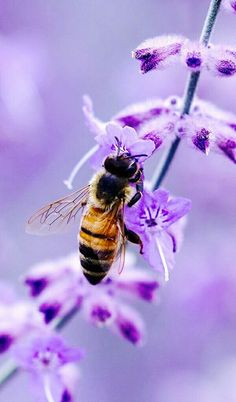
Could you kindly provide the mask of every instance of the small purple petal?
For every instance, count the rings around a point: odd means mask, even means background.
[[[148,133],[143,137],[146,140],[150,140],[154,142],[155,148],[156,149],[157,149],[161,146],[163,141],[162,140],[159,135],[158,132],[153,131]]]
[[[204,48],[201,44],[196,42],[186,41],[183,45],[181,51],[181,57],[182,61],[190,70],[195,71],[200,71],[201,67],[204,65],[205,61],[205,56],[204,58],[205,53],[205,49]]]
[[[92,308],[91,315],[92,320],[97,321],[104,323],[105,322],[110,318],[111,318],[112,314],[109,310],[102,306],[97,305]]]
[[[162,36],[151,39],[149,39],[139,45],[137,49],[133,51],[132,56],[141,62],[141,72],[146,73],[152,70],[157,69],[162,69],[166,67],[169,63],[174,61],[179,54],[183,43],[184,42],[184,38],[180,36]]]
[[[35,278],[37,279],[32,278],[28,278],[25,280],[25,284],[30,287],[30,293],[32,297],[36,297],[41,294],[43,290],[47,287],[48,283],[48,280],[45,278]]]
[[[236,72],[236,64],[234,61],[230,60],[222,60],[217,63],[216,68],[218,71],[220,75],[227,76],[231,76],[235,74]]]
[[[119,323],[119,327],[122,334],[127,340],[134,344],[137,344],[140,340],[140,333],[132,322],[127,320],[121,320],[123,321]]]
[[[138,312],[134,309],[124,304],[119,306],[118,313],[113,325],[113,329],[122,337],[126,340],[135,345],[140,345],[143,343],[145,335],[145,330],[143,321],[141,317]]]
[[[208,47],[208,55],[206,65],[207,63],[208,70],[214,74],[215,75],[217,75],[221,77],[228,77],[233,76],[236,72],[236,53],[235,49],[231,48],[228,48],[224,46],[213,46],[213,45]]]
[[[5,352],[9,349],[12,344],[14,340],[14,338],[10,335],[6,333],[2,333],[1,335],[0,333],[0,353],[4,353]]]
[[[191,200],[179,197],[177,198],[173,198],[168,201],[167,208],[167,214],[165,214],[162,221],[164,225],[166,228],[168,227],[184,216],[190,211],[191,207]]]
[[[207,154],[209,149],[210,143],[209,139],[210,137],[210,133],[207,129],[203,128],[195,134],[192,138],[193,143],[198,149],[206,154]]]
[[[44,303],[39,307],[39,311],[43,313],[44,315],[44,320],[46,324],[50,323],[58,314],[61,308],[61,306],[59,303],[55,302],[54,304]]]
[[[65,389],[63,392],[61,399],[61,401],[59,402],[72,402],[73,399],[71,393],[67,390],[69,389]]]
[[[236,14],[236,0],[224,0],[223,3],[224,8],[228,11],[233,13]]]
[[[232,140],[228,139],[230,140],[222,141],[219,143],[218,144],[219,149],[224,152],[225,155],[231,160],[235,163],[236,163],[236,141]]]
[[[134,105],[133,105],[132,109],[131,107],[126,110],[120,112],[115,118],[122,126],[126,126],[124,125],[130,126],[136,129],[139,129],[142,124],[156,117],[158,117],[164,114],[168,114],[169,113],[169,109],[164,106],[165,105],[153,107],[153,103],[156,103],[154,102],[144,102],[142,105],[142,103]],[[157,103],[160,103],[160,100],[157,100]],[[132,114],[130,113],[130,109],[132,110]]]

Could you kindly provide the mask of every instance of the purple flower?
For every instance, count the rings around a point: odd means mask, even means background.
[[[107,156],[113,153],[116,154],[119,148],[121,153],[126,153],[132,155],[145,155],[138,159],[143,162],[144,160],[151,155],[155,148],[154,142],[149,139],[140,139],[137,133],[134,128],[128,126],[122,127],[118,124],[113,122],[106,125],[106,133],[97,135],[95,138],[99,145],[99,149],[95,156],[92,158],[93,166],[101,167],[102,163]]]
[[[208,49],[206,62],[208,70],[214,75],[221,77],[229,77],[233,76],[236,72],[236,52],[235,48],[228,48],[225,46],[221,46],[211,45]]]
[[[121,291],[125,294],[135,296],[140,299],[150,302],[155,301],[157,296],[157,291],[161,285],[155,279],[151,277],[147,271],[142,270],[138,270],[134,266],[133,270],[131,267],[124,275],[120,275],[116,280],[115,284],[116,288]]]
[[[66,346],[62,338],[59,336],[49,332],[45,331],[29,338],[16,347],[14,351],[14,355],[19,365],[31,373],[37,390],[39,393],[44,394],[47,401],[53,401],[57,402],[68,401],[73,401],[73,385],[75,378],[74,371],[77,370],[73,363],[81,360],[83,354],[80,349],[74,349]]]
[[[166,280],[169,280],[169,269],[173,268],[174,260],[174,253],[179,249],[179,241],[180,235],[175,228],[180,224],[179,220],[188,213],[191,207],[191,203],[190,200],[182,198],[170,198],[169,193],[164,190],[158,189],[152,193],[146,190],[138,206],[132,209],[126,208],[126,217],[127,227],[138,233],[143,243],[143,255],[152,267],[158,270],[164,270]]]
[[[235,14],[236,14],[236,0],[223,0],[223,6],[226,10]]]
[[[166,68],[169,64],[175,62],[180,53],[181,47],[185,40],[182,36],[173,35],[165,36],[161,36],[146,40],[139,45],[132,53],[132,57],[136,58],[136,59],[141,61],[141,71],[143,74],[155,69],[162,69]]]
[[[212,125],[210,125],[208,119],[197,116],[190,116],[186,115],[181,119],[178,122],[176,126],[176,131],[177,135],[181,138],[186,138],[189,143],[197,149],[204,153],[208,155],[211,145],[214,140],[213,129]]]
[[[83,275],[80,265],[78,255],[74,254],[60,260],[53,262],[47,262],[48,267],[53,267],[56,274],[48,283],[47,287],[43,289],[41,293],[37,295],[31,295],[36,300],[39,310],[43,315],[45,323],[48,323],[59,317],[63,317],[66,314],[73,308],[77,307],[85,319],[92,324],[98,327],[102,327],[106,326],[112,330],[117,327],[121,317],[130,309],[128,305],[123,299],[138,299],[150,302],[155,301],[159,285],[156,279],[148,273],[138,269],[135,265],[134,259],[127,252],[126,257],[126,266],[121,275],[117,275],[115,267],[111,271],[109,277],[95,288],[91,286]],[[134,314],[129,317],[129,321],[139,334],[139,341],[136,343],[141,343],[143,325],[139,326],[141,317],[136,324],[135,317],[137,316]],[[36,272],[41,274],[40,266],[36,265],[34,270],[30,269],[30,276],[35,278]],[[135,342],[123,335],[123,339],[130,340],[133,344]],[[122,336],[122,331],[118,330],[114,332]],[[41,264],[45,267],[45,262]]]
[[[94,116],[93,104],[91,99],[88,95],[84,95],[83,98],[83,107],[82,109],[85,117],[85,121],[90,131],[96,135],[106,134],[105,133],[105,129],[106,123],[103,122]]]
[[[0,302],[0,353],[3,353],[7,351],[16,343],[20,342],[22,338],[27,336],[30,332],[34,332],[43,328],[43,322],[41,316],[34,306],[28,302],[20,301],[17,300],[9,302],[9,301]]]
[[[171,108],[163,103],[163,100],[156,98],[157,99],[152,99],[142,102],[135,103],[130,105],[122,110],[114,116],[113,116],[112,120],[114,120],[123,126],[129,126],[134,128],[138,133],[140,128],[145,123],[153,119],[160,117],[168,117]]]
[[[186,40],[183,45],[181,49],[181,57],[182,61],[187,68],[192,71],[200,71],[204,65],[205,63],[205,50],[204,46],[197,42],[193,42]]]
[[[112,329],[125,339],[136,346],[140,346],[144,343],[145,339],[145,331],[143,321],[139,314],[133,309],[129,307],[125,306],[120,306],[119,311],[115,320],[113,324]]]

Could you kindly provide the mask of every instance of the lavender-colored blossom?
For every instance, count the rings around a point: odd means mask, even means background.
[[[230,77],[236,74],[236,50],[235,48],[218,45],[218,46],[214,45],[210,45],[208,49],[206,62],[208,70],[214,75],[221,77]]]
[[[132,155],[144,155],[138,159],[142,162],[151,155],[155,148],[154,142],[149,139],[141,139],[138,135],[134,128],[128,126],[122,127],[118,124],[114,122],[106,124],[106,131],[105,135],[97,135],[95,138],[99,145],[99,149],[92,159],[93,166],[101,167],[102,163],[107,156],[113,153],[117,154],[119,148],[121,153],[126,153]]]
[[[126,209],[126,217],[127,227],[138,233],[143,243],[143,255],[152,267],[158,270],[164,270],[166,280],[169,280],[169,269],[173,269],[174,259],[174,253],[179,249],[179,239],[177,233],[173,229],[179,224],[179,220],[188,213],[191,207],[191,203],[190,200],[182,198],[171,198],[168,192],[162,189],[158,189],[152,193],[146,190],[139,204],[136,208]]]
[[[162,117],[168,117],[170,113],[170,107],[163,104],[163,100],[158,98],[147,100],[143,102],[134,103],[123,109],[111,119],[114,120],[124,127],[126,125],[134,128],[138,133],[143,124],[155,118]]]
[[[215,152],[223,154],[234,162],[236,134],[236,117],[233,113],[227,112],[206,101],[196,98],[193,103],[192,107],[188,116],[181,117],[182,103],[181,98],[177,96],[171,96],[165,100],[160,99],[138,103],[130,106],[119,113],[115,118],[118,122],[122,124],[126,121],[130,121],[130,124],[134,124],[138,133],[141,138],[145,137],[150,138],[155,142],[156,149],[165,146],[174,139],[176,135],[180,136],[196,149],[208,154],[210,149]]]
[[[50,332],[45,331],[29,338],[16,347],[14,351],[14,356],[20,366],[31,373],[37,392],[45,396],[45,400],[49,402],[53,401],[57,402],[74,401],[73,393],[74,389],[73,384],[75,378],[74,371],[76,369],[73,363],[81,360],[83,353],[80,349],[74,349],[65,345],[64,341],[61,337]]]
[[[186,40],[182,46],[181,51],[181,59],[185,66],[191,71],[200,71],[204,65],[205,63],[205,47],[203,46],[198,42],[193,42]]]
[[[61,275],[63,278],[74,274],[73,273],[70,267],[74,265],[72,260],[72,263],[68,257],[64,259],[62,258],[52,261],[51,260],[36,264],[31,267],[27,272],[23,279],[26,286],[28,286],[31,296],[35,297],[39,296],[42,292],[46,290],[51,283],[54,283],[55,279],[59,279]],[[73,261],[74,256],[71,256]]]
[[[173,62],[177,59],[180,53],[181,47],[185,40],[182,36],[172,35],[166,36],[161,36],[146,40],[139,45],[132,53],[133,57],[141,61],[141,71],[143,74],[155,69],[163,69]]]
[[[145,330],[143,321],[141,317],[136,310],[132,308],[125,305],[120,305],[118,313],[112,325],[112,329],[122,337],[131,343],[137,346],[141,346],[145,340]]]
[[[223,0],[223,4],[222,2],[224,8],[228,11],[233,13],[236,14],[236,0]]]
[[[102,121],[95,117],[93,108],[93,104],[91,99],[88,95],[84,95],[83,98],[83,107],[82,109],[85,117],[85,121],[87,125],[91,132],[92,132],[96,135],[99,135],[104,134],[105,136],[105,131],[106,123]]]
[[[176,131],[177,135],[181,138],[186,138],[189,143],[202,152],[208,155],[211,145],[214,140],[213,130],[212,125],[209,124],[209,120],[205,118],[202,118],[198,116],[190,116],[186,115],[181,118],[176,126]]]
[[[38,295],[31,295],[36,300],[39,310],[43,315],[45,323],[52,322],[55,318],[62,317],[73,308],[78,308],[81,312],[82,316],[89,322],[98,327],[102,327],[106,326],[112,330],[117,327],[120,321],[119,317],[125,316],[125,309],[129,310],[128,304],[124,302],[124,298],[133,300],[135,298],[149,302],[155,301],[159,284],[156,279],[151,274],[134,267],[135,264],[129,254],[126,259],[126,266],[121,275],[115,274],[116,268],[112,269],[110,275],[95,288],[91,286],[83,275],[80,265],[78,255],[72,254],[60,261],[52,262],[48,266],[54,267],[54,271],[58,273]],[[123,338],[137,344],[142,343],[143,325],[140,325],[141,319],[140,317],[137,324],[135,320],[136,315],[134,314],[129,317],[130,325],[137,329],[139,336],[136,343],[123,334]],[[34,269],[30,269],[30,276],[35,277]],[[39,266],[35,266],[35,272],[40,273]],[[117,329],[116,333],[122,336],[122,331]]]
[[[3,353],[7,351],[15,344],[21,341],[22,338],[27,336],[31,332],[36,332],[43,328],[43,321],[41,316],[34,306],[29,302],[24,301],[15,299],[17,300],[4,300],[0,301],[0,353]]]

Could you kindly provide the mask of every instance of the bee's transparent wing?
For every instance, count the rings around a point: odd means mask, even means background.
[[[79,211],[86,205],[88,199],[89,191],[89,185],[84,187],[65,197],[48,204],[40,209],[34,214],[31,217],[28,221],[26,227],[26,232],[32,234],[45,235],[63,232],[70,226],[70,224],[74,223]]]

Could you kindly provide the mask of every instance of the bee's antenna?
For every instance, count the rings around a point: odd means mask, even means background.
[[[133,155],[129,157],[131,158],[142,157],[146,157],[149,155],[145,154],[136,154],[138,155]]]
[[[119,139],[117,139],[119,138],[115,136],[115,138],[117,145],[118,150],[117,151],[117,158],[119,156],[121,148],[121,143]]]

